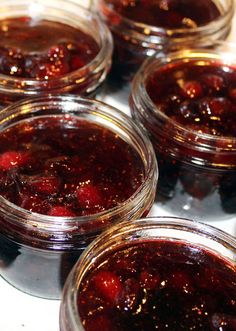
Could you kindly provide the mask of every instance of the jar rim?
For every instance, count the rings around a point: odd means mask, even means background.
[[[88,114],[92,113],[94,117],[112,123],[112,126],[122,132],[132,135],[132,139],[136,139],[135,143],[139,145],[136,150],[142,161],[144,169],[144,180],[136,191],[127,200],[112,208],[99,213],[86,216],[64,217],[57,217],[34,213],[22,208],[0,196],[0,212],[4,215],[11,215],[12,222],[21,227],[33,227],[39,231],[50,233],[65,233],[77,229],[78,225],[87,223],[89,221],[94,221],[98,218],[109,220],[121,214],[128,218],[129,211],[137,212],[138,208],[142,209],[142,205],[154,194],[158,176],[158,169],[154,151],[151,142],[145,133],[134,123],[130,117],[113,107],[100,101],[81,97],[67,94],[69,95],[46,95],[38,97],[28,98],[17,102],[3,109],[0,115],[0,134],[8,127],[7,122],[12,119],[17,112],[21,111],[26,120],[33,117],[27,117],[27,114],[34,114],[31,110],[36,110],[43,106],[43,111],[47,112],[46,105],[51,109],[53,105],[57,109],[65,109],[65,113],[61,112],[58,116],[65,114],[71,113],[75,116],[79,116],[82,111],[86,108]],[[127,143],[134,147],[134,143],[130,140]],[[145,161],[142,157],[141,152],[145,157]],[[107,126],[108,130],[112,129]],[[50,117],[50,114],[45,115]]]
[[[20,94],[24,91],[28,91],[32,93],[36,88],[36,91],[43,89],[48,88],[48,85],[53,86],[61,87],[64,86],[70,82],[83,77],[83,76],[89,72],[92,72],[104,62],[104,58],[106,59],[110,58],[113,50],[113,41],[111,33],[106,25],[102,21],[96,13],[89,11],[89,9],[71,0],[67,0],[66,5],[72,6],[71,10],[74,15],[80,13],[84,12],[86,18],[91,17],[95,21],[98,26],[99,38],[100,38],[99,51],[93,59],[82,67],[57,77],[53,77],[49,79],[40,79],[32,78],[18,77],[7,75],[0,73],[0,85],[3,85],[3,89],[4,91],[5,85],[8,92],[7,85],[11,88],[11,92]],[[39,0],[39,4],[42,3],[45,8],[52,6],[50,1]],[[14,1],[10,2],[7,2],[8,6],[12,6],[14,9],[15,2],[17,5],[18,1]],[[21,1],[28,7],[32,4],[26,0]],[[19,86],[12,91],[12,87],[15,87],[16,81]],[[45,18],[48,14],[43,11],[43,16],[46,14]],[[11,13],[10,17],[14,17],[12,13]],[[31,90],[31,85],[35,89]],[[38,15],[41,16],[41,11]],[[59,1],[63,3],[63,0]],[[2,81],[5,84],[1,84]],[[20,85],[23,88],[19,88]],[[95,38],[91,36],[93,39]]]
[[[90,244],[82,254],[70,273],[65,285],[60,310],[60,322],[63,323],[68,319],[71,327],[71,331],[80,330],[84,330],[80,319],[77,307],[77,297],[81,281],[90,267],[96,263],[96,259],[101,261],[103,256],[107,254],[115,248],[122,246],[122,235],[124,235],[123,241],[137,231],[138,234],[134,237],[134,241],[141,241],[150,238],[154,240],[177,240],[181,242],[185,242],[204,249],[208,249],[208,251],[217,253],[229,261],[230,260],[236,265],[236,238],[225,232],[217,228],[207,224],[193,220],[178,217],[162,216],[154,216],[141,219],[137,219],[132,222],[125,222],[121,225],[115,225],[104,232]],[[189,236],[193,234],[202,239],[208,241],[202,243],[193,241]],[[163,230],[163,234],[153,234],[152,230]],[[175,231],[175,235],[171,236],[171,232],[164,233],[165,230],[171,230]],[[214,243],[220,244],[215,248]],[[220,250],[220,247],[225,249],[225,251]],[[146,235],[144,231],[149,231]],[[224,257],[230,253],[230,256]]]
[[[228,0],[228,5],[222,14],[213,21],[211,21],[208,23],[200,26],[196,28],[187,29],[183,28],[176,28],[172,29],[160,27],[139,22],[135,21],[124,16],[118,13],[110,5],[107,9],[110,13],[118,15],[122,20],[123,24],[129,28],[136,29],[141,31],[145,31],[149,30],[151,32],[150,35],[155,34],[168,37],[177,36],[177,39],[181,37],[178,36],[182,36],[186,38],[186,31],[190,37],[191,35],[195,36],[197,32],[198,33],[206,33],[211,31],[218,30],[218,24],[224,26],[226,21],[232,20],[234,12],[235,5],[233,0]],[[106,0],[96,0],[103,2],[106,6]]]
[[[226,58],[225,65],[231,66],[234,63],[229,63],[229,57],[221,55],[211,49],[203,48],[193,48],[190,47],[183,50],[175,50],[167,49],[146,60],[134,77],[131,88],[131,95],[134,100],[135,104],[144,104],[151,110],[154,117],[156,113],[161,118],[167,121],[179,132],[183,132],[182,137],[187,136],[192,132],[197,137],[208,142],[231,142],[233,146],[232,150],[236,152],[236,137],[226,136],[218,136],[189,129],[186,126],[182,125],[159,110],[151,99],[146,89],[145,85],[150,73],[152,73],[162,67],[176,61],[176,62],[185,60],[206,59],[219,62],[219,63],[224,64],[224,58]],[[212,44],[218,47],[235,48],[236,52],[236,46],[232,43],[217,41]],[[226,54],[230,54],[227,49]],[[234,62],[236,65],[236,56]],[[216,148],[211,149],[214,152]],[[183,137],[183,142],[186,142]],[[210,146],[205,146],[210,149]]]

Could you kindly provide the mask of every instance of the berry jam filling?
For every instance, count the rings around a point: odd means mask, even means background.
[[[12,126],[1,133],[0,150],[0,194],[9,201],[27,210],[52,216],[62,216],[69,217],[90,215],[113,208],[127,200],[140,186],[144,179],[144,170],[143,163],[137,152],[116,134],[105,128],[89,122],[72,116],[65,115],[63,116],[51,117],[47,116],[22,122]]]
[[[213,0],[197,0],[199,1],[191,0],[149,0],[121,1],[107,0],[105,2],[123,17],[130,19],[134,21],[143,23],[154,26],[173,29],[177,28],[192,29],[206,24],[216,19],[220,16],[220,12]]]
[[[170,65],[166,65],[162,68],[154,72],[148,79],[146,83],[146,89],[148,94],[159,110],[169,117],[183,126],[191,130],[216,136],[221,136],[236,137],[236,72],[235,68],[212,61],[199,59],[179,62]]]
[[[126,331],[131,330],[148,331],[157,330],[236,331],[236,286],[235,281],[236,273],[235,266],[220,258],[215,254],[193,245],[170,241],[147,241],[137,244],[129,244],[116,250],[111,254],[106,256],[101,263],[90,272],[82,282],[78,296],[78,308],[82,323],[86,331]]]
[[[89,35],[77,28],[61,23],[52,21],[35,19],[28,17],[17,17],[19,18],[6,19],[0,21],[0,73],[4,75],[41,80],[49,79],[67,74],[84,66],[93,60],[99,52],[99,47],[95,40]]]

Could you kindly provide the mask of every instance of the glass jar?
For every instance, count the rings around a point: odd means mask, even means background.
[[[0,119],[1,127],[0,136],[13,126],[25,124],[22,129],[27,133],[31,134],[35,124],[30,125],[31,120],[40,119],[42,128],[48,118],[55,120],[72,129],[75,120],[82,120],[105,129],[115,134],[116,140],[119,136],[138,156],[143,169],[143,179],[137,188],[129,198],[109,209],[82,216],[72,216],[71,214],[57,215],[38,213],[27,210],[11,202],[1,195],[0,200],[0,273],[3,278],[22,291],[36,296],[48,298],[59,298],[63,284],[68,273],[86,246],[102,231],[114,223],[121,223],[125,220],[132,220],[148,213],[154,201],[158,173],[155,155],[150,141],[128,116],[124,115],[119,111],[107,105],[100,102],[67,95],[69,96],[53,96],[32,98],[12,105],[1,112]],[[39,196],[42,190],[50,188],[50,183],[45,186],[36,182],[40,190],[34,196]],[[61,158],[56,157],[55,167],[58,167]],[[128,179],[124,174],[120,176],[120,181]],[[68,166],[68,172],[73,171],[72,166]],[[104,159],[106,156],[106,150],[104,146]],[[47,155],[47,147],[45,143],[44,147]],[[63,137],[70,136],[70,131]],[[25,183],[21,181],[17,183],[21,185]],[[54,203],[49,199],[49,205]],[[51,136],[52,141],[56,138]],[[36,185],[33,180],[32,185]],[[78,162],[82,163],[81,158]],[[19,179],[19,175],[15,176]]]
[[[199,96],[183,96],[181,88],[177,91],[173,89],[167,111],[163,110],[166,106],[165,101],[161,104],[156,104],[153,98],[158,97],[160,91],[157,83],[154,88],[152,98],[147,90],[147,85],[153,73],[162,73],[166,80],[165,71],[175,72],[179,69],[180,76],[193,63],[199,64],[199,68],[203,68],[199,77],[201,78],[208,73],[212,77],[226,82],[228,76],[232,81],[228,84],[234,85],[235,60],[235,46],[227,43],[218,43],[214,48],[204,49],[189,49],[160,54],[154,58],[147,61],[134,78],[130,102],[133,118],[145,128],[149,134],[159,161],[158,201],[163,209],[172,215],[174,211],[176,216],[189,217],[194,214],[197,219],[204,221],[223,220],[234,218],[236,211],[235,206],[236,192],[235,188],[236,172],[236,138],[233,133],[227,134],[227,127],[234,122],[234,113],[230,112],[234,105],[233,95],[227,95],[227,89],[223,83],[222,90],[211,91],[207,94],[209,89],[204,81],[196,82],[201,91]],[[207,126],[217,120],[223,131],[218,135],[213,128],[210,132]],[[192,65],[189,74],[190,81],[196,81],[196,75],[193,71],[196,66]],[[227,109],[230,117],[223,118],[219,113]],[[201,127],[196,127],[198,121],[208,121]],[[190,114],[184,113],[187,109],[183,107],[187,102]],[[179,114],[183,114],[184,121],[178,121]],[[185,82],[185,78],[181,76],[179,82]],[[169,92],[167,84],[173,84],[168,82],[165,87]],[[215,111],[212,105],[215,101]],[[174,94],[174,99],[170,101]],[[164,90],[160,93],[165,94]],[[214,116],[214,112],[218,113]]]
[[[113,35],[115,47],[113,61],[112,77],[115,79],[119,77],[129,80],[137,70],[145,59],[169,46],[182,47],[184,48],[189,45],[198,45],[204,47],[212,43],[212,41],[224,39],[228,35],[231,28],[233,13],[234,15],[234,0],[213,0],[213,5],[217,7],[219,12],[219,16],[212,20],[210,15],[208,22],[198,26],[186,26],[176,28],[157,26],[144,23],[148,16],[150,17],[151,13],[146,12],[145,6],[151,5],[151,1],[146,1],[143,3],[136,1],[122,3],[115,0],[96,0],[94,6],[96,10],[109,27]],[[130,15],[135,10],[136,2],[140,7],[139,17],[131,19],[122,14],[120,7],[130,5],[128,15]],[[171,1],[163,1],[163,6],[171,6]],[[204,2],[200,5],[195,2],[196,6],[195,10],[199,10],[199,7],[205,5]],[[164,22],[166,25],[169,20],[175,20],[173,16],[170,19],[166,18]],[[178,16],[178,12],[173,15]]]
[[[111,58],[113,47],[112,37],[108,29],[97,16],[73,1],[55,0],[50,1],[42,0],[30,2],[25,0],[0,1],[0,21],[2,28],[2,39],[6,39],[6,46],[2,40],[1,45],[2,60],[0,67],[0,88],[1,104],[6,105],[23,98],[33,96],[39,96],[46,93],[73,93],[87,96],[95,93],[105,79],[111,65]],[[86,37],[95,48],[94,57],[89,56],[91,49],[77,50],[72,43],[66,44],[68,35],[72,34],[71,39],[76,38],[76,29],[80,35],[84,47]],[[10,74],[3,73],[1,67],[4,62],[7,67]],[[36,77],[24,76],[26,72],[37,72]],[[12,41],[12,34],[16,31],[16,38]],[[8,29],[11,34],[4,34]],[[55,33],[49,33],[54,28]],[[86,57],[80,59],[81,54]],[[48,62],[43,63],[46,58]]]
[[[156,328],[165,329],[167,324],[170,329],[189,330],[193,328],[197,330],[219,330],[220,322],[224,321],[227,327],[230,317],[235,324],[235,305],[232,299],[231,306],[225,309],[224,302],[230,302],[228,294],[235,296],[235,283],[228,280],[234,279],[236,270],[236,242],[235,238],[215,228],[185,219],[162,217],[157,217],[137,220],[131,223],[126,222],[122,226],[118,225],[111,228],[100,236],[91,244],[80,258],[71,272],[65,284],[60,312],[60,331],[89,331],[96,330],[93,323],[96,319],[97,330],[102,324],[104,330],[133,330],[134,325],[145,330],[152,330]],[[230,292],[223,292],[222,279],[229,282]],[[90,309],[90,313],[82,318],[86,304]],[[226,311],[231,307],[233,311],[228,315]],[[94,300],[85,300],[88,294]],[[221,266],[216,272],[218,262]],[[223,269],[226,274],[222,274]],[[216,310],[220,308],[220,313]]]

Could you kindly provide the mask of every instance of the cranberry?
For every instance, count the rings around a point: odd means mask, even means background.
[[[202,88],[200,83],[197,81],[187,81],[182,84],[180,92],[184,96],[182,97],[193,99],[201,97],[203,94]]]
[[[208,94],[212,94],[222,92],[222,91],[225,87],[224,77],[214,74],[206,74],[201,77],[200,78],[205,85],[207,89]]]
[[[114,273],[106,271],[102,271],[100,272],[94,276],[93,281],[94,286],[99,293],[107,300],[112,304],[115,305],[118,298],[121,292],[122,288],[122,287],[121,283],[118,277]]]
[[[99,206],[102,202],[102,198],[101,193],[97,187],[90,184],[86,184],[88,185],[83,186],[78,189],[76,193],[79,205],[83,208],[89,208]]]
[[[48,52],[48,56],[51,62],[54,62],[61,59],[67,59],[69,57],[69,53],[67,49],[64,45],[55,45],[51,47]]]
[[[4,170],[8,170],[19,167],[25,166],[29,160],[30,157],[29,156],[28,152],[24,151],[12,151],[10,150],[0,154],[0,169]]]

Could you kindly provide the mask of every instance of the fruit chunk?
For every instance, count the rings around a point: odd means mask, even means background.
[[[83,208],[89,208],[93,207],[98,206],[102,203],[102,198],[101,193],[97,187],[92,185],[93,184],[88,184],[84,186],[82,186],[78,189],[76,193],[79,205]]]
[[[108,271],[99,271],[93,278],[93,282],[96,289],[103,297],[104,298],[110,302],[110,303],[115,304],[120,294],[122,289],[122,285],[119,279],[119,277],[117,277],[115,273]]]
[[[15,151],[10,151],[12,150],[4,152],[0,156],[0,169],[4,170],[8,170],[26,165],[29,159],[29,155],[27,152]]]

